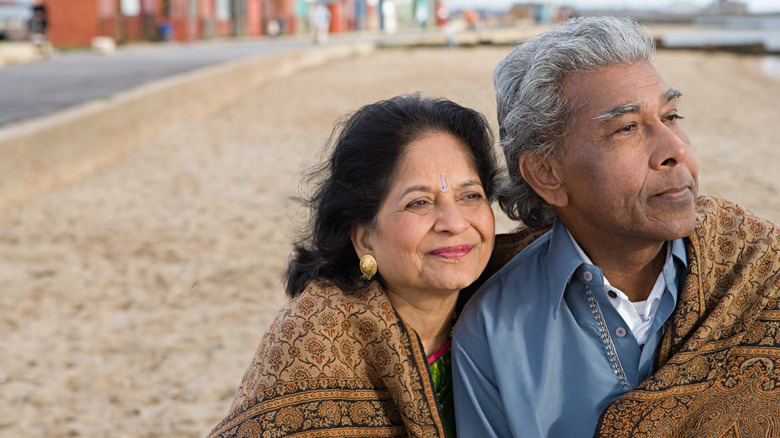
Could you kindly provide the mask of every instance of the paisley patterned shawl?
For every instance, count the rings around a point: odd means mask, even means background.
[[[697,229],[688,241],[689,272],[656,357],[655,375],[616,401],[602,415],[595,435],[604,437],[780,437],[780,230],[776,224],[756,217],[733,203],[712,197],[701,197],[698,201]]]
[[[210,437],[443,437],[444,429],[422,346],[416,334],[400,319],[376,281],[371,286],[352,293],[346,293],[333,286],[313,283],[299,296],[289,302],[278,314],[270,329],[265,333],[251,365],[244,377],[228,416],[211,432]]]

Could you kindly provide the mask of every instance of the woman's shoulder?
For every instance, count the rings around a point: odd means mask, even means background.
[[[347,308],[346,313],[352,312],[355,308],[368,311],[393,309],[386,297],[384,290],[378,282],[373,282],[366,287],[351,291],[346,291],[325,280],[311,282],[304,291],[290,302],[295,309],[308,313],[313,305],[328,309],[337,309],[341,311]]]
[[[360,356],[364,345],[386,337],[389,326],[397,323],[394,311],[380,287],[370,287],[346,292],[331,284],[323,282],[313,282],[299,295],[290,301],[280,310],[268,331],[264,334],[251,365],[244,378],[235,403],[240,403],[238,399],[273,392],[273,388],[287,383],[304,381],[327,376],[342,378],[357,378],[363,375],[365,362]]]
[[[326,281],[310,282],[303,292],[294,298],[281,309],[264,338],[262,344],[270,346],[274,344],[283,344],[308,338],[316,339],[322,342],[333,342],[347,332],[358,329],[361,322],[372,321],[387,324],[395,323],[396,318],[394,310],[381,287],[375,282],[370,286],[353,291],[346,291]]]
[[[328,283],[321,282],[312,284],[280,310],[270,328],[264,335],[249,368],[246,372],[232,406],[228,421],[249,409],[256,410],[270,406],[296,393],[335,393],[355,391],[377,391],[384,387],[382,369],[401,362],[408,350],[400,340],[400,323],[382,288],[377,284],[355,291],[344,291]]]
[[[379,320],[394,324],[397,318],[394,310],[382,288],[376,281],[364,288],[352,291],[345,291],[329,282],[320,281],[310,283],[302,293],[290,301],[282,310],[273,324],[272,328],[289,330],[291,326],[299,323],[309,331],[318,328],[325,330],[336,328],[335,323],[343,330],[350,328],[353,322],[369,319]]]

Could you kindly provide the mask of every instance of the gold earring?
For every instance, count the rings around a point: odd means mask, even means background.
[[[377,263],[374,257],[367,254],[361,257],[359,266],[362,274],[359,281],[363,284],[368,284],[377,271]]]

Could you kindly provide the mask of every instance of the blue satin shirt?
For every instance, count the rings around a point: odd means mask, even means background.
[[[672,242],[672,255],[664,265],[662,273],[667,284],[660,301],[645,345],[640,346],[606,294],[602,270],[596,266],[584,263],[576,251],[562,223],[556,221],[552,230],[523,251],[486,282],[468,303],[455,327],[452,353],[457,434],[460,438],[515,437],[563,438],[592,437],[601,412],[611,403],[651,375],[654,355],[663,333],[663,327],[676,305],[678,287],[682,287],[688,269],[684,241],[679,239]]]

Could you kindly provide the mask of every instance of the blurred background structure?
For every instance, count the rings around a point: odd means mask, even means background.
[[[48,22],[47,38],[56,48],[88,47],[97,36],[111,38],[118,44],[138,42],[173,41],[186,42],[225,37],[295,35],[309,33],[308,13],[317,0],[0,0],[0,38],[19,40],[26,38],[30,30],[29,23],[33,18],[33,6],[44,5]],[[612,1],[596,0],[548,0],[526,1],[502,0],[319,0],[326,4],[331,13],[330,32],[377,31],[393,32],[398,29],[441,27],[449,21],[463,22],[472,27],[555,22],[570,16],[586,14],[631,14],[644,21],[739,26],[755,29],[755,21],[726,22],[731,19],[759,14],[776,15],[780,10],[780,0],[659,0],[651,1],[629,0]],[[776,21],[765,25],[778,30],[780,24]]]

